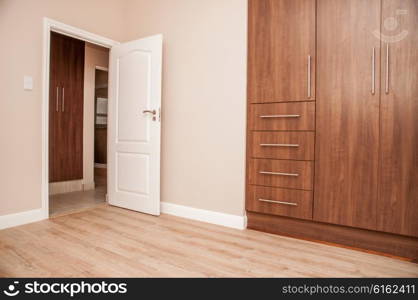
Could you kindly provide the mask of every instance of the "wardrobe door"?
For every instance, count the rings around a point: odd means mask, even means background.
[[[60,171],[61,175],[61,180],[65,181],[83,179],[83,124],[84,66],[85,43],[79,40],[68,38],[68,47],[66,52],[68,68],[67,79],[63,82],[62,89],[62,104],[61,108],[62,118],[62,126],[61,128],[64,140],[61,159],[63,160],[63,167]]]
[[[63,166],[62,155],[63,147],[60,146],[66,142],[62,134],[62,116],[61,112],[62,98],[62,86],[67,77],[68,70],[66,62],[66,37],[57,33],[51,32],[50,47],[50,76],[49,99],[49,182],[55,182],[60,181],[60,171]]]
[[[314,207],[314,220],[349,226],[372,229],[376,229],[376,213],[378,182],[379,126],[380,40],[373,35],[373,31],[379,30],[381,21],[381,0],[338,0],[317,0],[317,64],[318,69],[316,111],[316,149]]]
[[[249,0],[249,21],[248,28],[249,32],[248,51],[248,97],[250,103],[282,102],[310,100],[315,100],[315,0]]]
[[[380,174],[380,189],[378,211],[378,229],[383,231],[418,237],[418,0],[383,0],[382,15],[382,85],[381,108],[381,139]]]

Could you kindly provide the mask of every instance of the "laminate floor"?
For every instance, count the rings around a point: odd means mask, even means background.
[[[237,230],[166,215],[155,217],[106,205],[103,205],[89,210],[0,231],[0,276],[15,277],[198,277],[418,277],[418,265],[414,263],[352,250],[249,230]]]

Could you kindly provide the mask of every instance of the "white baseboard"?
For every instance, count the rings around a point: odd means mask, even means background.
[[[36,210],[32,210],[18,213],[1,216],[0,217],[0,229],[4,229],[17,226],[22,225],[29,223],[40,221],[48,218],[48,216],[45,216],[44,211],[41,209],[34,209]]]
[[[206,210],[189,207],[166,202],[161,202],[161,212],[167,214],[208,223],[219,225],[223,226],[242,230],[246,228],[246,216],[240,216],[228,214]]]

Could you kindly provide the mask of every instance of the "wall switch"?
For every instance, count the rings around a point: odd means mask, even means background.
[[[24,90],[27,90],[28,91],[33,89],[33,78],[30,76],[24,76]]]

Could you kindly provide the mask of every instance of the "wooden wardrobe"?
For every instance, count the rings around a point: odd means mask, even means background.
[[[50,77],[49,100],[49,178],[50,182],[60,182],[65,181],[78,180],[83,178],[83,101],[84,79],[84,64],[85,46],[83,41],[75,39],[51,31],[50,48]]]
[[[249,0],[248,43],[248,115],[246,208],[248,217],[248,227],[264,231],[341,244],[418,259],[418,0]]]

